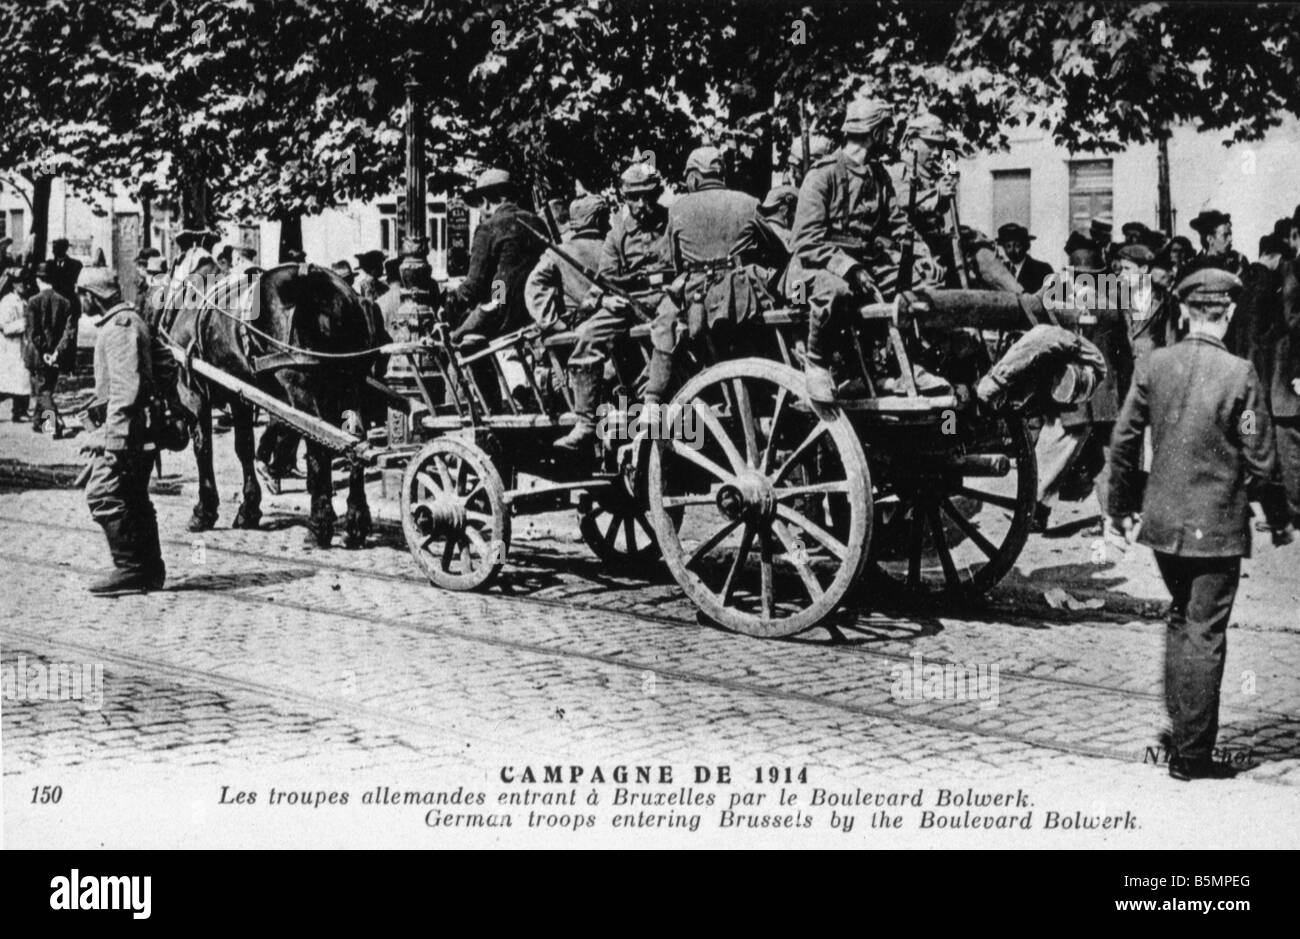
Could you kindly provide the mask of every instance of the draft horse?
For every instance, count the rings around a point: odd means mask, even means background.
[[[206,263],[187,278],[179,296],[166,298],[154,293],[148,303],[155,307],[152,318],[164,340],[236,378],[256,386],[311,416],[340,427],[347,412],[361,416],[366,375],[375,367],[377,349],[386,339],[381,322],[344,280],[330,270],[308,264],[287,264],[212,288],[211,269]],[[213,528],[218,516],[219,497],[213,470],[212,413],[214,406],[228,406],[233,420],[235,450],[243,471],[242,500],[232,526],[251,530],[260,526],[262,492],[255,470],[254,407],[182,367],[178,379],[178,398],[189,417],[199,480],[198,498],[188,527],[193,533]],[[328,548],[335,529],[330,451],[307,437],[306,485],[311,497],[309,543]],[[364,488],[364,467],[353,465],[349,481],[344,546],[359,547],[371,531],[371,519]]]

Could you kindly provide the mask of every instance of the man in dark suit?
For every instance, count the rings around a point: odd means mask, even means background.
[[[35,405],[31,428],[37,432],[43,431],[47,413],[53,415],[53,436],[57,439],[63,435],[63,423],[53,399],[61,368],[75,363],[77,323],[71,302],[51,285],[50,262],[44,262],[36,268],[37,293],[29,299],[27,306],[27,320],[24,338],[24,360],[30,374]]]
[[[1252,364],[1230,354],[1222,344],[1242,282],[1222,269],[1206,268],[1187,276],[1175,289],[1190,322],[1190,336],[1172,347],[1154,350],[1143,363],[1114,430],[1110,453],[1112,479],[1107,510],[1114,526],[1131,537],[1139,509],[1142,521],[1139,542],[1153,548],[1160,571],[1171,596],[1165,659],[1165,698],[1172,725],[1169,772],[1175,779],[1223,778],[1233,770],[1211,760],[1218,729],[1218,704],[1226,647],[1226,633],[1240,577],[1241,561],[1251,550],[1250,503],[1253,495],[1261,502],[1276,545],[1289,544],[1294,536],[1277,472],[1275,444],[1262,386]],[[1152,434],[1153,457],[1143,496],[1143,434]]]
[[[1038,293],[1043,287],[1046,280],[1052,276],[1053,270],[1050,264],[1032,257],[1028,253],[1031,240],[1035,239],[1024,226],[1014,223],[1007,223],[998,228],[997,241],[1007,261],[1007,266],[1022,288],[1028,293]]]
[[[1274,419],[1279,458],[1293,520],[1300,524],[1300,269],[1300,259],[1285,262],[1282,266],[1281,302],[1275,310],[1275,317],[1271,323],[1262,324],[1262,356],[1266,361],[1266,385],[1271,413]],[[1300,207],[1290,230],[1291,245],[1300,245]]]

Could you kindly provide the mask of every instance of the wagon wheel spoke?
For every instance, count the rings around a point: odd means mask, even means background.
[[[938,507],[932,503],[929,507],[927,512],[931,529],[932,537],[943,568],[945,579],[950,586],[954,588],[961,585],[961,579],[955,566],[952,555],[946,540]]]
[[[761,472],[766,474],[770,471],[772,461],[775,451],[775,442],[777,438],[779,421],[785,412],[785,407],[789,393],[787,389],[783,387],[779,391],[775,403],[773,413],[769,427],[767,440],[764,449],[759,467]]]
[[[734,471],[740,471],[748,465],[741,455],[715,413],[706,403],[697,398],[692,402],[693,410],[716,439],[723,450]]]
[[[739,573],[743,568],[751,547],[755,529],[753,525],[746,525],[742,534],[740,545],[733,559],[721,592],[722,602],[726,605],[731,599],[735,590]]]
[[[470,468],[467,460],[461,460],[458,465],[456,485],[452,491],[459,493],[464,492],[468,481]]]
[[[465,514],[467,519],[477,522],[485,529],[490,529],[493,522],[493,516],[487,513],[473,510],[466,510]]]
[[[635,523],[632,515],[630,513],[623,518],[622,523],[626,545],[626,549],[629,554],[635,554],[637,548],[637,544],[635,532]]]
[[[444,548],[441,561],[443,571],[451,571],[451,565],[457,554],[458,539],[453,535],[447,538]]]
[[[485,492],[482,481],[480,481],[464,495],[463,502],[467,505],[477,496]]]
[[[799,445],[791,453],[782,464],[780,468],[771,477],[773,484],[778,483],[789,471],[802,456],[807,449],[827,430],[828,424],[819,420],[816,425]]]
[[[886,523],[877,531],[875,538],[882,547],[888,545],[894,544],[894,539],[901,531],[911,511],[910,505],[900,500],[897,504],[895,510]]]
[[[775,497],[779,500],[783,500],[811,494],[847,493],[849,488],[848,480],[836,480],[804,485],[785,487],[775,490]]]
[[[437,471],[442,484],[441,487],[444,491],[450,492],[455,491],[455,489],[445,457],[435,457],[432,461]]]
[[[808,563],[805,552],[801,551],[799,545],[784,524],[778,521],[773,521],[773,530],[785,548],[787,560],[793,565],[804,584],[811,600],[816,601],[825,593],[811,567]]]
[[[686,559],[684,566],[689,569],[693,567],[706,555],[716,547],[740,524],[740,519],[729,521],[720,526],[716,531],[698,545]]]
[[[618,534],[620,521],[618,517],[611,514],[609,523],[605,531],[602,539],[606,549],[613,550]]]
[[[637,525],[642,531],[649,545],[655,544],[655,536],[652,529],[644,515],[639,512],[635,516],[635,520]]]
[[[924,532],[919,504],[913,504],[911,511],[911,523],[909,531],[907,584],[910,589],[916,589],[920,586],[921,559],[923,547],[923,536]]]
[[[426,472],[417,472],[416,479],[424,491],[434,494],[436,499],[436,496],[447,491],[445,487],[441,486]]]
[[[765,619],[771,619],[773,612],[774,594],[773,565],[769,531],[764,531],[762,535],[762,546],[760,554],[760,606],[761,616]]]
[[[958,526],[966,536],[973,542],[991,559],[997,555],[997,548],[971,522],[958,511],[949,498],[945,497],[941,504],[944,511]]]
[[[748,465],[752,467],[758,466],[760,458],[758,450],[757,433],[750,396],[742,378],[733,379],[732,385],[735,391],[737,416],[741,424],[746,446],[746,460]]]
[[[848,552],[848,547],[819,525],[796,510],[784,504],[778,504],[776,510],[779,517],[809,533],[815,539],[834,554],[838,560],[843,561]]]
[[[694,463],[702,469],[724,482],[734,481],[734,475],[721,467],[695,449],[675,439],[671,443],[671,447],[674,453]]]
[[[482,558],[488,559],[490,554],[490,547],[488,543],[479,532],[474,529],[467,526],[464,531],[464,536],[467,540],[469,545],[472,545],[477,548]]]
[[[960,495],[1000,507],[1014,512],[1017,508],[1017,501],[1013,498],[974,490],[963,486],[958,488],[954,491]]]

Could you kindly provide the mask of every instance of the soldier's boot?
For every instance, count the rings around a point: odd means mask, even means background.
[[[141,544],[140,533],[135,529],[131,520],[124,518],[100,519],[116,569],[110,574],[91,583],[88,589],[92,595],[109,596],[131,592],[144,592],[154,588],[159,576],[151,569],[145,557],[146,548]]]
[[[807,393],[814,404],[831,405],[835,403],[837,399],[835,382],[830,369],[823,365],[817,364],[810,359],[805,364],[805,377]]]
[[[574,399],[573,415],[577,422],[566,435],[555,441],[553,445],[556,449],[572,452],[590,449],[594,443],[596,426],[595,413],[598,390],[604,367],[603,362],[570,365],[570,376]]]
[[[166,567],[162,558],[159,534],[155,518],[143,526],[140,539],[142,554],[146,561],[146,566],[150,576],[149,590],[161,590],[166,580]]]

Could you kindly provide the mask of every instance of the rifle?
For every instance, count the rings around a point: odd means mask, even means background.
[[[561,240],[561,230],[552,210],[550,202],[545,199],[539,186],[533,185],[534,202],[546,223],[552,244]]]
[[[913,149],[912,173],[909,188],[908,220],[909,224],[909,238],[903,247],[898,276],[898,291],[910,290],[912,286],[916,235],[916,214],[918,183],[917,177],[919,152]]]
[[[526,222],[520,220],[519,223],[524,229],[544,243],[561,259],[592,285],[603,291],[622,298],[627,301],[635,313],[645,322],[652,322],[655,315],[639,301],[626,291],[604,278],[598,273],[580,262],[561,247],[556,239],[549,238]]]
[[[961,246],[961,231],[957,209],[955,192],[950,205],[950,215],[952,223],[952,241],[954,262],[957,268],[962,289],[969,289],[969,282],[965,262],[964,253]]]

